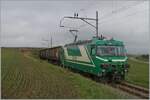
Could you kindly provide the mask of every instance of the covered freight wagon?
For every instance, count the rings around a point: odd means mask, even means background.
[[[60,51],[62,47],[61,46],[57,46],[57,47],[48,48],[46,49],[40,50],[40,58],[42,59],[46,59],[52,62],[56,62],[59,63],[60,61]]]

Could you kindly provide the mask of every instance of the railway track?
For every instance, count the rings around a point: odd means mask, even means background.
[[[116,84],[112,83],[108,83],[104,81],[104,82],[99,80],[99,78],[94,78],[91,76],[87,74],[79,73],[82,75],[85,77],[89,78],[97,82],[104,84],[106,84],[115,88],[117,88],[121,90],[134,95],[143,99],[149,99],[149,89],[147,89],[143,87],[132,84],[127,82],[115,83]],[[76,71],[72,70],[70,70],[74,72]],[[76,72],[78,73],[80,72]]]
[[[125,82],[121,82],[123,83],[120,83],[116,85],[115,86],[115,87],[127,92],[135,95],[143,99],[149,99],[149,90],[145,88],[135,85]]]

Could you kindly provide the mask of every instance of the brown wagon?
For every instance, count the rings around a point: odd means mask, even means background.
[[[60,51],[62,47],[61,46],[57,46],[57,47],[48,48],[41,50],[40,51],[40,58],[42,59],[46,59],[51,62],[60,62]]]

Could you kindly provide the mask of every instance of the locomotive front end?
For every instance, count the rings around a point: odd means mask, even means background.
[[[100,65],[102,72],[102,76],[106,78],[104,79],[106,79],[110,81],[114,81],[115,80],[116,81],[120,81],[125,79],[125,75],[128,71],[129,65],[128,66],[127,61],[117,61],[113,62],[115,61],[111,61],[109,62],[105,62],[100,64]]]
[[[126,50],[124,45],[123,42],[114,40],[99,40],[101,41],[97,41],[95,48],[96,53],[95,54],[96,61],[96,65],[100,67],[98,67],[100,71],[99,77],[100,76],[102,77],[106,80],[113,81],[115,80],[116,81],[120,81],[125,79],[125,75],[128,71],[129,66],[127,62],[128,59],[126,55]]]

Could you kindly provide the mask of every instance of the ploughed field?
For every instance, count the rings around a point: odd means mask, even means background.
[[[107,85],[101,84],[80,75],[81,74],[74,73],[66,69],[50,64],[46,61],[41,60],[37,57],[33,55],[30,51],[21,52],[19,49],[9,48],[2,48],[1,53],[1,88],[2,98],[14,98],[12,99],[18,98],[23,99],[32,98],[36,99],[37,98],[48,98],[46,99],[55,98],[106,98],[108,99],[113,98],[138,98],[114,88],[111,87]]]

